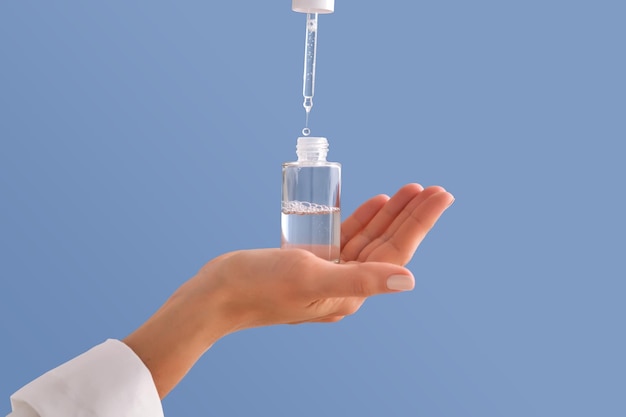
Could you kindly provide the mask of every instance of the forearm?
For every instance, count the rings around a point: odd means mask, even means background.
[[[180,381],[208,348],[227,333],[219,322],[219,316],[216,308],[212,308],[210,300],[194,300],[194,297],[188,297],[177,292],[143,325],[123,340],[139,357],[151,372],[156,387],[161,399],[165,397]]]

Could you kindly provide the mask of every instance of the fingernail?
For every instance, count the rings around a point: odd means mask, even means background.
[[[393,275],[387,278],[387,288],[391,290],[406,291],[414,289],[414,280],[412,276],[406,275]]]
[[[449,207],[454,203],[455,199],[453,195],[451,194],[449,195],[453,198],[452,199],[449,204],[448,207]]]

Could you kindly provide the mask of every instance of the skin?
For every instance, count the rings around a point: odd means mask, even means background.
[[[341,260],[339,264],[320,259],[311,253],[300,249],[261,249],[230,252],[211,260],[193,277],[181,286],[149,320],[123,340],[141,359],[150,370],[160,397],[164,398],[180,381],[200,357],[219,339],[231,333],[249,328],[281,324],[295,324],[313,322],[335,322],[357,311],[368,296],[414,289],[414,276],[404,266],[409,262],[418,246],[442,214],[454,201],[453,196],[440,186],[433,186],[425,189],[418,184],[407,184],[390,197],[380,194],[367,201],[342,223]]]

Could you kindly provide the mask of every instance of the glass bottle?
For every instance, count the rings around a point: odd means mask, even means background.
[[[328,139],[321,137],[298,137],[296,152],[298,157],[297,161],[284,163],[282,167],[281,248],[299,248],[307,250],[324,259],[339,262],[340,252],[340,238],[341,216],[340,211],[341,165],[336,162],[328,162],[326,158],[328,151]]]

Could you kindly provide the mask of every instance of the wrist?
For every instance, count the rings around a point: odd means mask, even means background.
[[[161,308],[133,333],[123,340],[137,355],[144,363],[151,373],[159,395],[162,399],[175,387],[197,361],[215,342],[228,333],[228,329],[221,317],[218,297],[214,297],[212,293],[202,293],[195,290],[192,279],[172,295]]]

